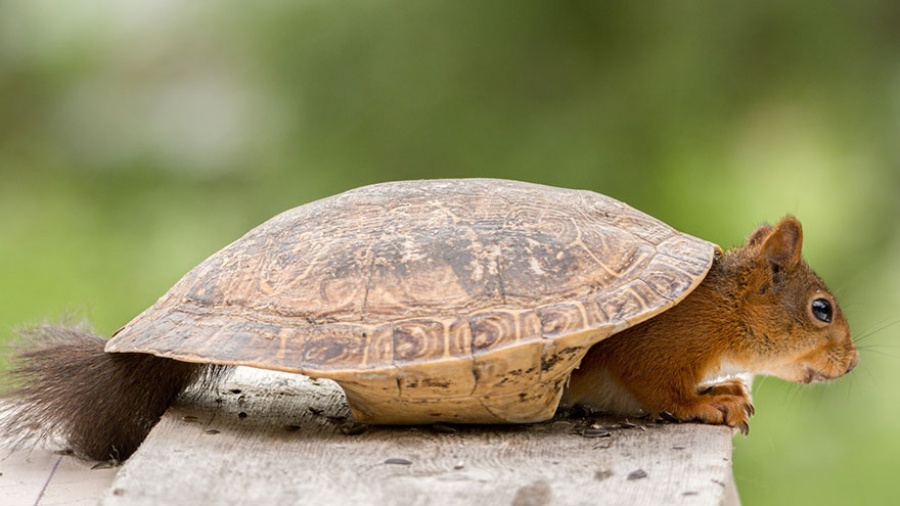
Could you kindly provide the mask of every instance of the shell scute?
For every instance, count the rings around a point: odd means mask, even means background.
[[[642,280],[636,279],[621,287],[604,293],[594,299],[604,314],[608,315],[611,322],[630,322],[640,315],[645,314],[652,306],[652,301],[661,298]]]
[[[443,361],[432,363],[413,363],[398,372],[397,381],[399,389],[399,398],[411,400],[425,398],[438,399],[452,397],[459,397],[463,394],[469,395],[475,388],[476,380],[473,371],[473,360],[464,360],[462,364],[451,361]],[[463,364],[468,367],[463,367],[464,373],[459,372]]]
[[[522,341],[535,340],[541,335],[541,329],[540,320],[534,311],[513,312],[509,311],[495,311],[472,315],[469,319],[472,336],[472,353],[477,356],[491,350],[498,350],[513,345]]]
[[[507,347],[509,348],[487,352],[474,357],[473,366],[473,371],[476,382],[472,395],[476,397],[492,394],[498,394],[524,391],[539,383],[541,372],[541,353],[542,347],[539,341],[528,345]]]
[[[641,279],[660,297],[671,299],[674,297],[670,294],[676,294],[683,293],[690,289],[696,278],[696,276],[685,270],[682,265],[671,258],[664,255],[657,255],[648,266],[647,273],[643,275]]]
[[[612,320],[596,300],[597,296],[592,296],[585,299],[542,306],[536,310],[542,322],[542,335],[546,338],[554,339],[566,335],[599,329],[610,325]]]
[[[426,362],[437,361],[464,354],[466,350],[458,348],[453,350],[453,345],[458,344],[465,339],[450,339],[451,327],[441,321],[433,320],[418,319],[397,322],[393,324],[394,354],[394,364],[400,364],[414,362]],[[458,323],[453,329],[458,333],[461,329]]]
[[[361,362],[361,358],[368,347],[369,333],[366,328],[357,325],[331,324],[308,336],[302,357],[302,367],[311,370],[345,369],[348,362]]]
[[[715,247],[709,243],[684,235],[677,235],[658,245],[656,249],[658,254],[673,260],[679,269],[696,278],[704,276],[709,269]]]

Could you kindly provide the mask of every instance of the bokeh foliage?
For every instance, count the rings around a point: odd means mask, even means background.
[[[106,335],[150,304],[194,264],[280,210],[362,184],[385,180],[442,177],[501,177],[590,189],[614,196],[689,232],[727,246],[738,243],[756,224],[793,212],[806,228],[806,257],[837,293],[864,348],[861,368],[835,385],[802,388],[771,380],[756,383],[757,413],[750,438],[736,438],[735,471],[744,504],[898,503],[898,412],[897,323],[900,187],[900,4],[887,0],[762,2],[484,1],[313,0],[291,3],[95,1],[74,3],[0,1],[0,328],[1,340],[19,323],[71,315],[90,319]]]

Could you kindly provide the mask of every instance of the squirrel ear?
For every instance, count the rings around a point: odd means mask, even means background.
[[[767,262],[781,269],[792,269],[801,262],[801,253],[803,236],[801,223],[794,216],[787,216],[769,230],[762,243],[761,254]]]
[[[769,235],[773,228],[770,224],[763,224],[756,229],[753,233],[751,233],[746,242],[747,246],[757,246],[761,244],[765,238]]]

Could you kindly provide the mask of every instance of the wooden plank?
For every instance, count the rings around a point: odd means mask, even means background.
[[[19,506],[94,506],[112,483],[118,469],[114,468],[94,468],[94,463],[86,463],[43,447],[36,447],[0,453],[0,505]]]
[[[358,435],[345,434],[349,415],[341,390],[329,381],[316,381],[297,375],[241,370],[218,391],[184,401],[167,413],[135,455],[124,465],[101,503],[106,506],[128,506],[170,504],[332,504],[379,505],[510,504],[518,506],[558,504],[738,504],[731,473],[732,432],[728,428],[697,425],[644,425],[610,430],[609,437],[594,437],[603,430],[584,431],[586,427],[578,421],[560,420],[527,426],[449,427],[372,427]]]

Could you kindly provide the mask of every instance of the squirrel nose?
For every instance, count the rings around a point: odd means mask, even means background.
[[[853,349],[852,354],[853,354],[850,363],[847,368],[846,373],[848,373],[855,369],[858,364],[859,360],[859,355],[857,351]]]

